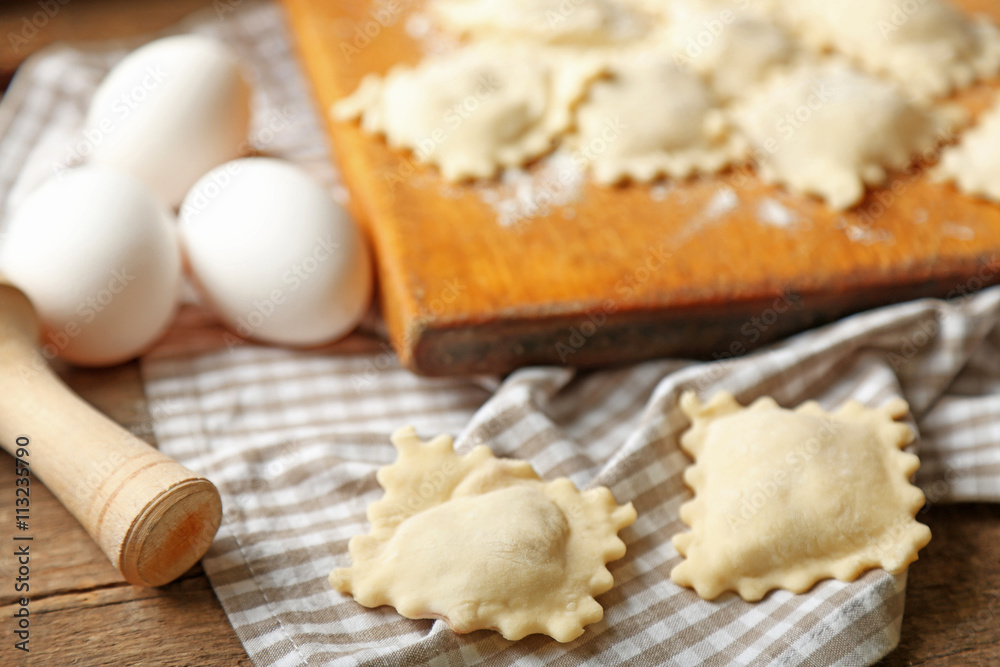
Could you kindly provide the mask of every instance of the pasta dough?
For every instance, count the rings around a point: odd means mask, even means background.
[[[976,127],[969,131],[958,145],[947,149],[943,153],[941,163],[933,174],[939,179],[954,182],[960,190],[968,194],[985,198],[1000,203],[1000,106],[996,106],[984,113]]]
[[[783,184],[793,191],[819,195],[834,209],[845,209],[860,203],[867,185],[879,185],[885,181],[888,170],[906,168],[918,154],[931,151],[951,127],[945,117],[911,101],[893,85],[856,71],[838,60],[815,65],[805,65],[766,84],[739,106],[735,114],[738,123],[754,145],[760,174],[766,180]]]
[[[601,620],[604,610],[592,597],[611,589],[614,580],[605,563],[621,558],[627,549],[616,533],[636,521],[633,505],[618,506],[607,488],[599,487],[581,493],[566,477],[544,483],[526,461],[496,459],[485,445],[459,456],[446,435],[422,443],[412,428],[398,430],[391,439],[398,452],[397,462],[379,470],[376,478],[386,491],[382,499],[368,506],[371,533],[352,538],[349,544],[353,567],[333,570],[329,578],[334,589],[351,594],[364,606],[392,605],[406,618],[440,618],[458,633],[493,628],[512,641],[533,633],[545,633],[564,643],[583,633],[583,626]]]
[[[438,25],[465,44],[447,53],[428,56],[416,66],[398,66],[383,77],[368,75],[354,94],[334,105],[333,115],[340,120],[360,119],[364,130],[383,135],[392,148],[411,150],[415,162],[436,165],[447,182],[494,178],[504,169],[525,167],[558,147],[603,185],[717,173],[750,157],[761,178],[797,193],[816,195],[834,209],[845,210],[862,202],[867,188],[884,185],[890,171],[904,169],[936,149],[958,124],[943,105],[932,107],[930,100],[1000,73],[1000,30],[985,19],[968,16],[944,0],[758,0],[749,4],[724,0],[429,0],[426,6]],[[966,144],[948,152],[940,173],[968,192],[994,197],[987,151]],[[403,180],[410,171],[404,164],[399,175],[385,178]]]
[[[921,97],[945,96],[955,89],[995,75],[1000,71],[1000,31],[988,21],[971,18],[945,0],[776,0],[776,16],[788,16],[804,38],[818,48],[834,48],[856,60],[870,72],[890,76],[912,93]]]
[[[607,0],[433,0],[429,5],[430,11],[444,28],[460,35],[509,40],[524,40],[550,44],[593,45],[620,44],[638,39],[648,32],[648,18],[622,2]]]
[[[713,94],[695,73],[677,68],[669,58],[653,57],[630,62],[613,70],[611,78],[594,83],[588,99],[578,109],[578,133],[571,141],[580,157],[590,165],[595,181],[604,184],[612,184],[625,179],[646,182],[662,175],[684,178],[696,172],[715,173],[746,154],[746,143],[731,132],[725,114],[717,107]]]
[[[798,49],[791,35],[772,20],[748,11],[737,11],[731,2],[707,7],[701,4],[673,1],[670,5],[669,38],[678,59],[708,79],[717,95],[724,100],[730,100],[744,96],[772,73],[786,67],[799,57]]]
[[[584,57],[568,58],[525,47],[498,50],[487,47],[468,47],[454,53],[425,60],[415,67],[395,67],[384,77],[367,75],[355,93],[334,105],[333,115],[342,121],[361,117],[362,127],[371,133],[384,134],[390,147],[409,149],[418,162],[436,164],[447,181],[493,177],[501,167],[519,166],[550,151],[557,137],[572,123],[572,107],[585,93],[588,83],[605,69],[597,59]]]
[[[685,471],[684,480],[696,495],[681,507],[681,518],[692,530],[674,536],[673,543],[685,560],[670,572],[674,583],[693,588],[704,599],[713,599],[729,589],[754,602],[776,587],[803,593],[821,579],[833,577],[851,582],[868,569],[881,567],[893,574],[904,571],[930,539],[930,530],[913,519],[924,503],[924,494],[908,481],[920,464],[916,456],[899,450],[914,440],[911,428],[893,421],[907,414],[908,405],[897,399],[874,411],[852,400],[832,414],[810,401],[793,410],[781,409],[772,399],[763,397],[744,409],[731,394],[721,393],[703,405],[692,391],[681,397],[681,408],[693,423],[681,440],[681,446],[696,462]]]

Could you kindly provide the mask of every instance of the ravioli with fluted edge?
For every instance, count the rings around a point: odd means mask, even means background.
[[[719,107],[712,91],[695,73],[677,68],[670,58],[660,55],[634,59],[625,67],[611,68],[611,76],[593,84],[590,94],[578,109],[577,134],[569,140],[579,155],[587,156],[596,182],[611,185],[626,180],[647,182],[664,175],[683,178],[699,173],[715,173],[744,158],[747,152],[746,142],[732,130],[726,115]]]
[[[894,0],[771,0],[775,17],[790,22],[808,43],[820,50],[833,48],[855,60],[869,72],[891,78],[912,94],[923,99],[947,96],[957,88],[964,88],[997,75],[1000,70],[1000,29],[985,18],[967,15],[947,0],[916,0],[908,3]]]
[[[648,18],[629,5],[615,0],[476,0],[436,0],[428,5],[434,18],[450,31],[460,35],[491,39],[529,41],[546,44],[585,46],[600,46],[626,43],[640,39],[649,32]]]
[[[933,173],[934,177],[939,180],[953,182],[958,189],[964,193],[1000,203],[1000,106],[994,106],[982,113],[975,127],[964,135],[959,144],[944,149],[940,162]]]
[[[790,191],[820,196],[834,209],[847,209],[861,202],[869,185],[876,186],[884,184],[891,170],[903,170],[920,158],[933,153],[938,145],[950,137],[950,133],[959,120],[954,110],[941,110],[917,103],[892,84],[856,70],[843,60],[832,59],[818,64],[806,64],[770,80],[755,93],[742,101],[733,113],[737,123],[753,144],[760,174],[764,180],[785,185]]]
[[[721,392],[704,405],[692,391],[681,396],[681,409],[693,422],[681,439],[681,448],[695,459],[683,476],[695,497],[680,508],[681,519],[691,530],[673,536],[673,544],[685,560],[671,570],[672,581],[695,590],[700,597],[711,600],[728,590],[751,602],[779,587],[800,594],[827,577],[851,582],[868,569],[882,568],[894,574],[903,572],[930,539],[930,529],[914,520],[926,498],[909,480],[919,466],[918,456],[900,450],[915,439],[911,427],[895,421],[908,413],[908,404],[898,398],[875,410],[851,400],[831,414],[810,400],[793,410],[781,408],[773,399],[764,397],[743,408],[731,394]]]
[[[526,461],[496,458],[488,447],[482,445],[461,456],[454,451],[452,438],[444,435],[423,443],[412,428],[402,428],[391,436],[399,458],[378,471],[377,479],[386,493],[366,510],[372,531],[349,540],[352,567],[333,570],[330,585],[368,607],[390,605],[408,619],[442,619],[458,634],[492,628],[511,641],[539,632],[565,643],[581,635],[585,626],[603,619],[603,608],[593,597],[611,589],[614,579],[605,564],[623,557],[627,548],[616,533],[634,522],[637,515],[631,503],[620,507],[605,486],[580,492],[568,478],[544,482]]]
[[[473,45],[443,56],[428,58],[415,66],[397,65],[383,77],[371,74],[364,78],[355,93],[333,105],[333,116],[344,121],[360,118],[364,130],[384,135],[390,147],[410,150],[416,162],[438,165],[445,180],[456,181],[494,177],[503,167],[519,166],[551,151],[558,137],[572,125],[574,105],[585,95],[589,82],[605,71],[605,65],[596,57],[574,57],[524,45],[502,49],[489,45]]]

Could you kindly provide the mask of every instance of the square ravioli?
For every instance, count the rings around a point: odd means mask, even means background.
[[[762,398],[743,408],[730,393],[721,392],[704,405],[692,391],[681,396],[681,408],[693,423],[681,439],[681,446],[696,462],[685,471],[684,480],[695,496],[681,507],[680,517],[692,530],[673,536],[674,545],[685,560],[671,570],[671,578],[677,584],[693,588],[701,598],[712,600],[726,591],[735,591],[747,601],[758,601],[771,589],[782,588],[800,594],[827,577],[851,582],[866,570],[881,567],[894,574],[904,571],[930,539],[930,530],[913,519],[925,501],[922,491],[908,481],[920,465],[917,456],[900,450],[915,439],[911,427],[895,421],[908,413],[908,405],[898,398],[875,410],[851,400],[831,414],[810,400],[793,410],[781,408],[772,398]]]

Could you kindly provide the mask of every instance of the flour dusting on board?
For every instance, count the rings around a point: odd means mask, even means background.
[[[431,18],[427,13],[416,11],[407,16],[404,26],[406,34],[416,42],[423,53],[429,55],[438,55],[453,51],[460,45],[460,40],[452,34],[441,29]]]
[[[797,221],[797,217],[795,213],[773,198],[766,198],[757,206],[757,216],[758,220],[768,225],[776,227],[785,228],[793,226]]]
[[[655,201],[665,201],[674,188],[675,181],[670,181],[668,182],[658,182],[652,185],[648,190],[650,198]]]
[[[716,218],[731,212],[737,208],[740,202],[739,197],[733,189],[726,187],[721,187],[708,203],[702,213],[705,218]]]
[[[529,170],[517,169],[505,169],[497,183],[484,182],[474,186],[476,192],[482,201],[491,206],[496,214],[498,224],[505,227],[512,227],[549,214],[556,209],[563,208],[563,217],[570,218],[576,216],[571,205],[579,201],[586,179],[586,174],[573,156],[564,152],[557,151]]]
[[[976,237],[975,230],[968,226],[951,222],[942,225],[942,233],[947,237],[965,241],[974,241]]]
[[[889,230],[882,229],[874,229],[864,225],[847,224],[843,227],[849,240],[864,246],[879,244],[895,244],[895,239]]]

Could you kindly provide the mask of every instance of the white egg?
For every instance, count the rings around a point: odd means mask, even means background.
[[[346,212],[332,200],[328,192],[299,168],[280,160],[268,158],[244,158],[218,167],[199,181],[185,199],[179,212],[182,243],[193,275],[210,306],[225,324],[244,337],[290,346],[311,346],[334,340],[350,332],[367,311],[372,291],[372,268],[365,240]]]
[[[84,145],[91,148],[91,162],[113,167],[133,175],[142,181],[169,207],[176,206],[196,180],[215,166],[240,156],[246,146],[250,120],[250,88],[235,55],[215,40],[195,35],[180,35],[154,41],[129,54],[113,68],[98,88],[91,102],[84,131]]]
[[[42,326],[42,353],[48,357],[57,356],[81,365],[109,365],[129,360],[145,350],[166,330],[175,311],[181,278],[181,256],[171,215],[138,180],[106,168],[85,166],[52,178],[29,195],[8,221],[0,252],[0,273],[25,292],[34,305]]]

